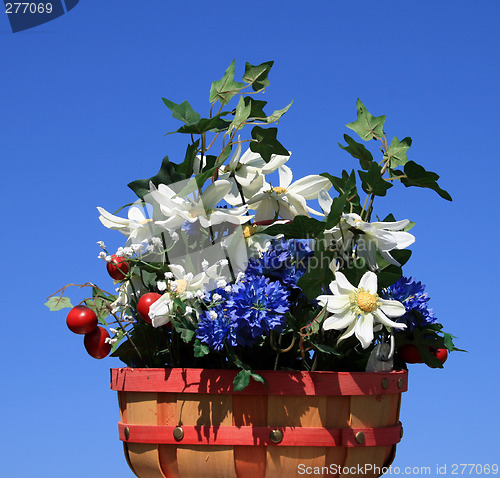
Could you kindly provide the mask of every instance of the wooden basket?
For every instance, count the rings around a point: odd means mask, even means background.
[[[119,436],[124,443],[125,456],[132,471],[140,478],[270,478],[301,476],[352,476],[379,477],[394,459],[396,445],[403,434],[399,414],[401,392],[407,391],[407,371],[362,373],[259,371],[270,387],[253,381],[241,392],[233,392],[233,379],[238,371],[195,369],[141,369],[121,368],[111,370],[111,389],[118,391],[120,409]]]

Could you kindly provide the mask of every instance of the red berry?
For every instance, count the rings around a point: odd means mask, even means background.
[[[67,316],[66,322],[69,329],[76,334],[87,334],[95,330],[97,326],[98,322],[97,317],[94,311],[88,307],[84,305],[78,305],[71,309]]]
[[[434,356],[435,357],[443,364],[444,364],[448,357],[448,350],[445,348],[438,348],[440,349],[435,349],[431,350]]]
[[[418,349],[414,344],[407,344],[398,348],[398,354],[401,359],[407,363],[423,363],[422,358]]]
[[[125,258],[116,256],[117,255],[111,255],[111,262],[107,262],[107,270],[109,274],[113,279],[118,280],[123,280],[128,273],[130,268],[128,263]]]
[[[89,355],[96,359],[101,359],[106,357],[110,352],[112,347],[111,344],[105,342],[106,338],[110,338],[108,331],[101,327],[97,327],[95,330],[85,335],[84,340],[84,345]]]
[[[162,294],[152,292],[142,295],[140,298],[137,305],[137,310],[139,314],[143,320],[150,324],[153,323],[149,316],[149,312],[150,306],[160,298]]]

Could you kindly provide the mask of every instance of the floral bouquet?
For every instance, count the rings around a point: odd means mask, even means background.
[[[440,367],[454,347],[452,334],[444,333],[428,303],[429,299],[421,282],[404,276],[402,268],[409,259],[414,236],[409,232],[414,225],[409,219],[396,220],[392,215],[373,221],[375,198],[386,195],[395,184],[432,189],[443,198],[451,201],[450,195],[437,184],[438,176],[406,157],[412,139],[393,137],[390,143],[384,128],[385,116],[373,117],[358,98],[356,121],[345,125],[364,141],[377,141],[381,155],[377,160],[364,145],[345,133],[345,145],[338,145],[360,163],[358,171],[342,171],[339,177],[327,172],[294,179],[289,163],[291,153],[278,141],[276,125],[292,104],[269,115],[263,111],[267,102],[255,98],[269,85],[268,77],[273,61],[256,66],[246,63],[242,82],[235,81],[234,60],[221,79],[211,84],[209,114],[202,118],[187,101],[178,104],[164,98],[163,103],[182,124],[176,131],[190,139],[183,162],[175,163],[164,157],[159,173],[150,178],[133,181],[128,185],[139,199],[128,207],[127,218],[98,206],[101,224],[126,236],[124,246],[110,252],[100,240],[100,255],[117,289],[110,293],[92,283],[80,285],[92,292],[74,308],[65,293],[66,286],[51,296],[46,304],[53,310],[71,307],[66,323],[73,332],[85,335],[84,344],[91,357],[102,358],[110,353],[132,367],[240,368],[234,382],[236,391],[245,387],[251,378],[264,381],[255,369],[366,371],[401,369],[408,363],[424,362],[431,367]],[[244,140],[242,133],[251,126],[250,137]]]

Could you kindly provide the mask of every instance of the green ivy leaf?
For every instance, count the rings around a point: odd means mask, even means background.
[[[340,356],[341,354],[338,350],[330,346],[323,344],[317,344],[311,343],[312,346],[317,350],[322,353]]]
[[[193,172],[194,162],[200,141],[199,139],[192,144],[187,147],[184,161],[176,167],[176,172],[183,175],[187,178],[192,176]]]
[[[269,128],[265,129],[259,126],[255,126],[252,130],[251,134],[254,141],[250,142],[250,149],[252,152],[259,153],[266,162],[269,162],[273,154],[278,155],[288,156],[289,154],[288,150],[277,140],[277,128]]]
[[[212,83],[210,93],[210,102],[219,101],[223,105],[228,103],[232,97],[236,94],[239,89],[243,88],[245,84],[234,81],[235,69],[235,61],[234,58],[232,62],[226,70],[224,76],[219,80]]]
[[[409,137],[404,138],[400,143],[397,137],[394,137],[391,143],[387,152],[387,156],[389,159],[389,168],[393,169],[392,168],[405,165],[408,161],[407,152],[410,147],[412,143],[412,139]]]
[[[370,166],[373,161],[373,157],[370,151],[362,144],[357,142],[347,134],[344,134],[344,139],[347,143],[347,146],[344,146],[339,143],[338,144],[340,148],[345,150],[351,154],[354,158],[359,159],[362,170],[368,170]]]
[[[84,301],[85,305],[94,311],[96,315],[99,322],[103,325],[107,325],[106,319],[109,315],[109,311],[108,306],[111,302],[104,298],[94,296],[93,298],[88,299]]]
[[[251,109],[249,117],[252,118],[256,118],[260,119],[264,121],[267,117],[267,116],[263,109],[267,103],[267,101],[257,100],[247,95],[244,99],[245,105],[250,106]]]
[[[366,108],[358,97],[356,104],[357,110],[357,120],[346,125],[349,128],[353,130],[365,141],[375,138],[383,138],[384,133],[383,131],[383,127],[386,117],[385,115],[377,117],[372,116],[367,110]]]
[[[293,99],[292,102],[282,109],[273,111],[273,114],[266,118],[267,123],[272,123],[280,119],[288,110],[292,105],[294,101]]]
[[[329,229],[335,226],[339,221],[342,214],[344,210],[345,205],[347,202],[347,198],[349,194],[348,191],[340,196],[334,199],[329,213],[326,219],[326,225],[325,229]]]
[[[240,96],[235,112],[235,116],[228,128],[228,133],[230,136],[234,129],[240,129],[248,119],[251,113],[251,105],[246,103],[243,97],[244,96]]]
[[[242,391],[249,383],[251,378],[260,383],[267,384],[264,378],[256,373],[248,369],[244,369],[239,372],[236,376],[233,381],[234,391]]]
[[[202,357],[208,354],[210,351],[209,347],[198,339],[196,339],[194,343],[194,356],[197,357]]]
[[[251,63],[246,62],[245,67],[245,72],[243,78],[244,81],[252,85],[252,89],[255,91],[259,91],[270,85],[268,78],[269,73],[274,63],[273,61],[268,61],[256,66],[249,64]]]
[[[202,134],[208,131],[222,131],[227,129],[231,123],[221,117],[230,114],[229,112],[222,112],[211,118],[202,118],[195,123],[187,124],[175,131],[166,134],[180,133],[187,134]]]
[[[185,175],[177,172],[176,169],[179,166],[169,161],[168,156],[163,159],[159,172],[154,176],[148,179],[144,179],[136,180],[128,184],[128,187],[134,191],[139,198],[143,199],[150,191],[150,181],[157,187],[160,184],[168,185],[186,179]]]
[[[292,222],[287,224],[280,224],[272,225],[262,231],[262,233],[275,236],[279,234],[283,234],[287,240],[288,239],[317,238],[325,229],[325,223],[319,221],[313,218],[299,215],[294,218]]]
[[[195,123],[199,121],[201,117],[200,113],[195,112],[191,106],[187,101],[182,102],[181,104],[177,104],[163,97],[162,99],[164,103],[172,112],[172,116],[177,119],[187,124]]]
[[[452,201],[450,194],[446,191],[440,188],[437,182],[439,175],[430,171],[426,171],[423,167],[412,161],[408,161],[404,167],[404,173],[407,178],[401,178],[401,182],[407,187],[413,186],[432,189],[438,193],[443,198],[449,201]]]
[[[58,311],[65,308],[73,308],[73,306],[69,298],[64,296],[56,296],[58,297],[53,297],[49,298],[47,302],[44,305],[48,307],[50,311]]]
[[[357,192],[355,171],[353,169],[350,174],[343,170],[342,173],[342,178],[335,177],[327,173],[322,173],[321,175],[328,178],[337,192],[339,192],[341,195],[346,194],[347,202],[355,209],[350,212],[357,212],[358,209],[360,209],[360,200],[359,196]]]
[[[368,171],[358,171],[359,176],[362,182],[362,187],[364,191],[368,194],[373,194],[379,196],[385,196],[387,191],[393,185],[382,178],[381,171],[381,167],[373,161]]]

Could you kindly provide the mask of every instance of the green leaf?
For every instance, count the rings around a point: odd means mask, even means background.
[[[322,353],[336,355],[336,356],[340,356],[341,354],[338,350],[334,348],[324,344],[317,344],[311,343],[312,346],[317,350]]]
[[[252,85],[252,89],[255,91],[259,91],[270,85],[268,78],[269,73],[274,63],[273,61],[268,61],[256,66],[249,64],[251,63],[246,62],[245,67],[245,72],[243,78],[244,81]]]
[[[134,191],[139,198],[143,199],[150,191],[150,181],[157,187],[160,184],[170,185],[169,184],[184,180],[186,176],[177,172],[176,170],[177,164],[169,162],[168,155],[163,160],[159,172],[154,176],[148,179],[142,179],[134,181],[128,184],[128,187]]]
[[[370,151],[362,144],[357,142],[347,134],[344,134],[344,139],[347,143],[347,146],[344,146],[339,143],[338,144],[340,148],[345,150],[351,154],[354,158],[359,159],[362,169],[368,170],[370,166],[373,161],[373,157]]]
[[[382,178],[381,171],[381,167],[373,161],[368,171],[358,171],[359,176],[362,182],[362,187],[364,191],[368,194],[373,194],[379,196],[385,196],[387,191],[393,185]]]
[[[407,152],[411,145],[412,141],[410,137],[406,137],[400,142],[397,137],[394,137],[391,143],[387,152],[387,156],[389,159],[389,168],[393,168],[405,165],[408,161]]]
[[[383,127],[386,117],[385,115],[377,117],[372,116],[367,110],[366,108],[358,97],[356,104],[357,110],[357,120],[346,125],[349,128],[353,130],[365,141],[375,138],[383,138],[384,133],[383,131]]]
[[[56,296],[58,297],[53,297],[49,298],[47,302],[44,305],[48,307],[51,311],[57,311],[66,308],[73,308],[73,306],[69,298],[64,296]]]
[[[413,186],[432,189],[438,193],[443,198],[449,201],[452,201],[450,194],[446,191],[440,188],[437,182],[439,175],[433,172],[427,171],[421,166],[412,161],[408,161],[404,167],[404,173],[407,178],[401,178],[401,182],[407,187]]]
[[[245,86],[245,83],[234,82],[235,66],[235,61],[234,58],[232,62],[226,70],[224,76],[219,80],[212,83],[210,93],[210,103],[215,101],[219,101],[222,105],[227,104],[230,100],[237,92],[237,91]]]
[[[236,376],[233,381],[234,391],[242,391],[249,383],[251,378],[258,382],[266,384],[265,379],[261,376],[250,370],[244,369],[239,372]]]
[[[341,195],[346,194],[346,198],[348,203],[353,207],[353,211],[351,211],[349,207],[350,212],[355,212],[362,207],[360,205],[360,200],[359,196],[357,192],[355,171],[353,169],[349,175],[344,169],[342,172],[342,178],[335,177],[327,173],[322,173],[321,175],[328,178],[337,192],[339,192]]]
[[[194,161],[195,160],[198,146],[199,146],[200,141],[199,139],[192,144],[187,147],[184,161],[176,167],[176,173],[183,174],[186,178],[191,177],[193,173]]]
[[[202,357],[208,354],[210,351],[209,347],[198,339],[196,339],[194,345],[194,356],[197,357]]]
[[[93,298],[88,299],[84,301],[85,305],[94,311],[96,315],[99,322],[103,325],[107,325],[106,319],[109,315],[109,311],[108,306],[111,302],[104,298],[94,296]]]
[[[326,225],[325,229],[329,229],[335,226],[339,221],[342,214],[344,210],[345,205],[347,201],[348,194],[347,192],[334,199],[329,213],[326,219]]]
[[[325,223],[319,221],[313,218],[299,215],[294,218],[292,222],[287,224],[280,224],[272,225],[262,231],[263,234],[275,236],[282,233],[286,239],[316,238],[318,236],[325,230]]]
[[[263,109],[267,103],[266,101],[256,100],[249,96],[244,97],[245,105],[250,106],[251,110],[249,117],[256,118],[260,119],[264,121],[267,117],[267,116]]]
[[[277,128],[270,128],[264,129],[259,126],[255,126],[252,130],[251,134],[254,141],[250,142],[250,149],[252,152],[259,153],[266,162],[270,161],[272,155],[279,155],[288,156],[289,154],[288,150],[277,140]]]
[[[201,116],[200,114],[194,111],[190,104],[186,101],[182,102],[181,104],[177,104],[163,97],[162,99],[164,103],[172,112],[172,116],[177,119],[187,124],[195,123],[200,120]]]
[[[294,101],[293,99],[292,102],[282,109],[273,111],[273,114],[266,118],[267,123],[272,123],[280,119],[288,110],[292,105]]]
[[[184,125],[177,130],[173,132],[167,133],[168,134],[178,133],[189,134],[200,134],[204,133],[208,131],[222,131],[227,129],[232,122],[222,119],[222,116],[228,115],[230,112],[222,112],[211,118],[202,118],[195,123],[189,124]]]
[[[231,135],[233,129],[239,129],[242,127],[249,117],[251,112],[251,105],[246,103],[243,97],[244,96],[240,96],[235,112],[235,116],[228,128],[228,134]]]

